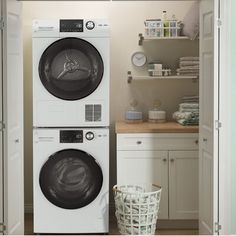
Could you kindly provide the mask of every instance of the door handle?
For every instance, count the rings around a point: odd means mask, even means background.
[[[173,162],[174,162],[174,158],[171,158],[170,161]]]
[[[163,158],[162,161],[165,162],[168,160],[165,158]]]
[[[136,142],[138,145],[142,144],[142,141],[138,141]]]
[[[16,142],[14,143],[19,143],[21,141],[18,139],[13,140]]]

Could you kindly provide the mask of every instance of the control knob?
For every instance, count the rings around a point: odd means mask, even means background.
[[[89,139],[89,141],[94,139],[94,133],[90,131],[86,133],[85,136],[88,141]]]
[[[86,27],[88,30],[92,30],[95,26],[95,23],[92,21],[87,21],[86,23]]]

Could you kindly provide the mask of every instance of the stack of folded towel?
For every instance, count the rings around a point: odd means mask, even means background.
[[[183,125],[198,125],[199,123],[199,97],[197,96],[186,96],[181,99],[182,101],[183,102],[179,104],[179,110],[173,113],[173,119],[177,121],[179,123]]]
[[[180,68],[177,69],[177,75],[195,76],[199,76],[199,57],[181,57],[179,60],[179,64]]]

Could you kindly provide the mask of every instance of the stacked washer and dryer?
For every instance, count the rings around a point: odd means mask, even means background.
[[[33,148],[34,217],[34,233],[108,233],[109,189],[109,81],[110,77],[109,58],[109,25],[106,20],[65,19],[57,20],[34,20],[33,25]]]

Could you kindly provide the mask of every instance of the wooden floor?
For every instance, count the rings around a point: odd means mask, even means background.
[[[158,235],[198,235],[198,230],[181,230],[177,229],[179,230],[157,230],[155,234]],[[33,214],[25,214],[25,234],[28,235],[33,235]],[[109,227],[110,228],[109,233],[111,235],[115,235],[119,234],[116,223],[116,221],[115,217],[112,217],[110,218]]]

